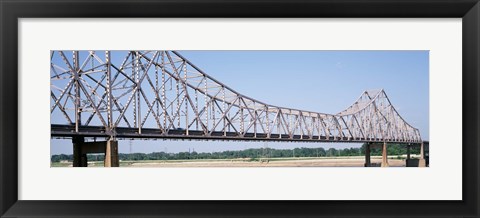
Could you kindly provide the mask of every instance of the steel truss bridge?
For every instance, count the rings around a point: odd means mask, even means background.
[[[352,105],[337,114],[329,114],[271,105],[241,94],[205,73],[176,51],[51,51],[51,137],[60,137],[149,138],[220,140],[260,140],[316,142],[361,142],[382,143],[386,142],[405,143],[423,143],[419,131],[404,120],[393,106],[384,90],[364,91]]]

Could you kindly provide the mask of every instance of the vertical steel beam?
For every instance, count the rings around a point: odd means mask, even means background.
[[[131,51],[131,61],[132,59],[131,66],[132,72],[131,77],[134,83],[135,87],[138,85],[136,77],[136,67],[137,55],[136,57],[137,52]],[[137,128],[137,115],[136,111],[137,107],[137,102],[136,97],[134,92],[133,95],[133,116],[133,120],[134,128]]]
[[[75,131],[79,133],[79,127],[81,124],[81,111],[80,102],[81,104],[80,98],[81,98],[80,94],[81,92],[80,83],[79,76],[80,78],[79,71],[79,52],[77,51],[73,51],[73,65],[74,72],[72,72],[74,77],[75,87]]]
[[[199,90],[195,89],[195,108],[197,115],[196,113],[195,126],[196,126],[195,129],[196,130],[198,131],[199,127],[199,123],[200,117],[199,117],[200,115],[198,113],[199,108],[198,107],[198,91]]]
[[[266,118],[266,126],[267,138],[270,138],[270,125],[269,112],[269,108],[266,104],[265,106],[264,110],[265,108]]]
[[[209,115],[208,98],[208,89],[207,78],[204,74],[203,78],[204,80],[204,100],[205,106],[204,104],[205,113],[204,111],[205,115],[206,126],[205,133],[207,135],[209,135],[208,128],[209,130],[209,120],[208,115]]]
[[[183,96],[185,103],[185,127],[186,135],[189,135],[189,127],[188,110],[188,101],[186,100],[187,98],[187,64],[185,60],[184,59],[183,66],[184,76],[184,80],[182,83],[184,90],[184,96]]]
[[[226,131],[227,131],[226,127],[227,123],[226,124],[227,114],[226,108],[225,95],[225,88],[226,87],[222,86],[222,100],[223,114],[222,119],[223,117],[223,136],[226,136]]]
[[[136,92],[136,103],[136,108],[137,112],[135,120],[136,124],[137,122],[138,130],[138,134],[141,134],[141,129],[142,125],[141,118],[141,103],[140,94],[141,90],[140,77],[140,55],[138,51],[136,51],[135,54],[135,80],[137,89]]]
[[[158,64],[155,64],[155,92],[156,96],[158,96],[159,88],[158,70]],[[156,108],[157,110],[156,115],[159,116],[160,116],[160,99],[157,98],[155,102],[156,102]],[[157,63],[158,61],[158,56],[157,58]]]
[[[240,117],[241,115],[240,120],[240,134],[243,135],[244,133],[244,106],[241,105],[241,101],[244,101],[242,96],[239,100],[240,114],[241,112]]]
[[[105,90],[107,94],[107,106],[108,126],[108,130],[107,128],[108,133],[112,136],[113,127],[114,121],[113,122],[112,105],[112,100],[113,102],[112,95],[112,87],[111,68],[111,60],[110,51],[105,51],[106,67],[106,90]]]
[[[253,123],[254,129],[254,136],[256,139],[257,135],[257,126],[258,116],[256,108],[255,102],[253,102],[254,117],[253,121],[255,122]]]
[[[179,84],[181,76],[179,71],[177,71],[175,66],[173,62],[171,64],[174,71],[177,72],[177,75],[175,75],[177,79],[175,80],[176,90],[176,105],[177,103],[176,109],[176,113],[175,113],[178,120],[177,121],[177,127],[179,128],[181,124],[180,117],[180,112],[181,102]],[[170,61],[172,61],[171,58]]]
[[[161,57],[161,61],[162,61],[161,65],[162,75],[162,101],[163,123],[163,127],[167,132],[167,123],[166,125],[167,116],[166,111],[167,113],[166,100],[166,82],[165,75],[166,77],[165,66],[165,51],[163,51]]]

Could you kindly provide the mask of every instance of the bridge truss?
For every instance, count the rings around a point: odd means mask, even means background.
[[[384,90],[366,91],[347,109],[337,114],[329,114],[276,106],[265,103],[239,93],[205,73],[176,51],[51,51],[51,137],[72,137],[77,136],[127,138],[170,138],[193,139],[246,140],[256,140],[330,142],[379,142],[422,143],[419,130],[408,124],[399,114],[391,103]]]

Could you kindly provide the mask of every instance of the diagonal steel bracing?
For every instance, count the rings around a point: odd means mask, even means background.
[[[202,71],[176,51],[51,51],[51,112],[52,136],[72,136],[76,135],[141,138],[173,138],[251,140],[318,141],[359,142],[365,141],[378,142],[391,141],[409,143],[418,143],[422,141],[418,130],[407,123],[394,108],[384,90],[366,91],[348,108],[338,114],[328,114],[274,106],[240,94]]]

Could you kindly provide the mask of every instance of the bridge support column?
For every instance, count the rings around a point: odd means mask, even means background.
[[[407,160],[410,160],[411,152],[411,144],[407,144]]]
[[[73,167],[86,167],[88,166],[87,159],[87,155],[81,151],[84,143],[84,137],[77,136],[72,138],[73,150]]]
[[[417,160],[412,160],[411,157],[411,144],[409,144],[411,143],[407,144],[407,157],[405,161],[405,163],[406,167],[417,167],[418,165]]]
[[[106,143],[105,158],[104,163],[104,167],[119,167],[118,148],[118,141],[113,139],[109,139]]]
[[[370,167],[371,165],[371,153],[370,146],[371,148],[371,143],[366,143],[365,148],[365,162],[364,166],[366,167]]]
[[[385,142],[383,143],[382,152],[382,160],[381,167],[389,167],[388,160],[387,147],[387,143]]]
[[[424,154],[425,153],[424,150],[424,144],[423,141],[420,145],[420,157],[418,165],[418,167],[426,167],[426,162]]]

